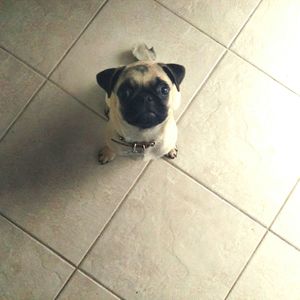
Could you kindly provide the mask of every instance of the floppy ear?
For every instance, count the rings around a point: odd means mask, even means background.
[[[96,75],[97,82],[106,92],[108,96],[109,97],[110,97],[113,89],[125,66],[124,67],[114,68],[107,69],[101,72]]]
[[[177,64],[160,64],[160,65],[173,83],[174,83],[178,91],[180,90],[179,86],[184,78],[185,74],[185,67],[181,65]]]

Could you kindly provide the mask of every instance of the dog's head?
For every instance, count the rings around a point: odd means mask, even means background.
[[[173,108],[174,98],[179,96],[180,85],[185,75],[185,68],[177,64],[164,64],[152,62],[139,62],[123,67],[107,69],[97,74],[97,82],[106,92],[108,96],[111,100],[116,99],[122,118],[128,123],[139,128],[144,129],[151,128],[161,123],[167,118],[169,110]]]

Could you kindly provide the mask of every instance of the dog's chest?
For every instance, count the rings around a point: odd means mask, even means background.
[[[109,143],[111,147],[114,151],[120,155],[130,156],[132,157],[143,158],[146,160],[153,159],[161,157],[169,152],[173,148],[176,146],[177,134],[177,129],[175,120],[171,117],[168,121],[161,125],[148,131],[149,130],[140,130],[136,128],[125,126],[121,126],[117,128],[113,126],[110,126],[110,134]],[[110,125],[114,125],[113,121]]]
[[[130,137],[131,138],[121,136],[117,134],[111,139],[113,146],[118,148],[118,153],[121,155],[134,156],[146,159],[150,159],[159,157],[163,155],[164,151],[163,147],[164,143],[162,135],[157,139],[151,138],[145,139],[147,138],[142,139],[137,137],[136,138]]]

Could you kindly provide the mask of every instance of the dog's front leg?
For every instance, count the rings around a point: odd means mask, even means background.
[[[105,147],[101,149],[98,156],[98,160],[101,164],[105,164],[111,161],[116,157],[116,153],[108,146],[106,145]]]

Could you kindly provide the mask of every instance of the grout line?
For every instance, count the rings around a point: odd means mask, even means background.
[[[95,283],[109,292],[114,296],[122,300],[124,299],[119,295],[104,284],[101,282],[91,274],[83,270],[77,268],[73,270],[73,271],[69,277],[65,282],[62,287],[58,292],[53,298],[55,300],[57,300],[63,292],[68,284],[75,275],[75,273],[78,271],[80,273],[84,274],[90,280]]]
[[[105,6],[108,2],[110,0],[105,0],[98,8],[94,14],[86,24],[78,35],[73,41],[70,46],[65,52],[62,56],[50,71],[47,76],[47,78],[51,78],[50,77],[54,72],[63,60],[68,54],[72,49],[77,42],[85,32],[100,12]]]
[[[195,91],[192,96],[190,100],[185,107],[181,113],[176,119],[176,123],[179,124],[180,121],[184,115],[188,110],[190,107],[192,103],[197,97],[205,86],[208,81],[211,77],[214,72],[220,64],[223,59],[226,56],[227,52],[227,48],[221,55],[202,81],[199,86]]]
[[[300,94],[299,94],[295,91],[290,88],[283,83],[281,82],[277,79],[262,69],[261,68],[239,54],[235,51],[231,49],[228,49],[228,51],[239,57],[241,59],[253,67],[257,70],[265,75],[276,82],[277,83],[291,92],[296,95],[300,97]]]
[[[250,256],[246,263],[235,280],[233,284],[226,295],[224,299],[224,300],[228,299],[229,296],[239,280],[246,269],[250,263],[257,252],[257,251],[268,233],[268,230],[266,230],[261,239]]]
[[[300,251],[300,248],[294,245],[279,234],[272,230],[271,228],[288,201],[295,190],[299,182],[300,185],[300,179],[298,179],[292,189],[287,196],[284,202],[276,214],[272,221],[268,226],[264,224],[253,216],[237,206],[209,187],[205,184],[194,177],[167,159],[163,158],[164,161],[187,177],[191,180],[200,185],[209,192],[213,194],[219,198],[231,207],[239,211],[244,215],[245,215],[264,228],[269,232],[273,233],[285,242],[299,251]]]
[[[24,228],[13,221],[1,213],[0,214],[5,219],[27,235],[65,261],[75,268],[67,280],[58,293],[55,299],[60,295],[77,270],[83,273],[102,286],[114,295],[122,299],[122,298],[112,291],[91,274],[83,270],[79,269],[87,255],[90,253],[99,239],[105,231],[113,219],[116,214],[124,203],[132,190],[142,177],[151,162],[148,162],[142,170],[121,200],[119,204],[113,212],[111,216],[105,224],[97,237],[91,245],[77,266],[51,247],[32,234]],[[57,83],[50,79],[50,77],[58,67],[87,29],[102,9],[108,2],[110,0],[105,0],[100,6],[95,13],[72,43],[49,73],[46,76],[23,60],[2,46],[0,48],[7,52],[23,64],[44,78],[44,80],[38,88],[34,92],[25,105],[8,127],[0,138],[0,142],[1,142],[19,118],[27,108],[33,99],[44,86],[48,80],[69,95],[87,109],[103,119],[106,120],[106,118],[89,107],[63,88]],[[262,1],[260,1],[249,16],[247,20],[227,47],[205,32],[198,28],[193,24],[168,8],[157,0],[153,0],[157,3],[211,39],[226,49],[198,87],[183,111],[177,119],[178,123],[190,106],[193,101],[200,92],[206,83],[227,53],[229,51],[240,57],[243,60],[251,65],[295,94],[299,96],[298,94],[246,59],[241,56],[230,48],[258,8]],[[291,246],[300,251],[298,248],[270,229],[273,224],[288,200],[291,194],[296,187],[297,183],[291,191],[270,225],[267,227],[250,215],[224,198],[220,195],[206,186],[206,185],[200,182],[180,168],[167,161],[172,167],[177,169],[197,183],[201,185],[209,191],[217,196],[225,202],[267,229],[265,233],[252,254],[225,298],[227,298],[252,259],[268,232],[271,232],[287,243]]]
[[[268,231],[270,232],[280,239],[284,242],[291,246],[292,247],[296,250],[300,252],[300,248],[296,246],[283,237],[282,236],[271,229]]]
[[[227,48],[225,49],[229,49],[235,41],[241,32],[243,30],[259,7],[263,0],[260,0],[256,6],[255,6],[246,19],[246,21],[242,24],[240,28],[229,43],[228,42],[228,46],[219,41],[211,35],[196,25],[194,23],[183,16],[182,16],[164,4],[159,1],[161,0],[154,0],[156,3],[163,7],[174,15],[176,16],[203,34],[207,37],[211,39],[221,46]]]
[[[169,11],[198,30],[199,31],[216,42],[224,48],[226,49],[221,55],[206,76],[194,93],[191,98],[191,99],[186,106],[183,111],[178,117],[176,121],[178,123],[186,112],[194,100],[200,92],[212,75],[228,52],[229,51],[231,51],[230,48],[241,32],[250,20],[251,18],[258,8],[263,0],[260,0],[259,2],[250,14],[245,22],[238,31],[235,36],[229,44],[230,45],[226,46],[219,42],[211,36],[196,26],[167,7],[163,4],[158,1],[160,0],[153,0]]]
[[[256,69],[275,81],[293,93],[300,97],[300,94],[290,88],[275,78],[270,74],[269,74],[258,66],[248,60],[233,50],[231,48],[233,44],[236,40],[240,34],[249,22],[252,17],[258,9],[261,4],[264,0],[260,0],[258,3],[249,15],[246,21],[245,22],[238,31],[228,46],[226,46],[198,27],[163,4],[158,1],[160,0],[155,0],[153,1],[160,5],[173,14],[184,21],[203,34],[217,43],[221,46],[226,48],[229,52],[233,53],[252,66]],[[205,82],[202,83],[196,92],[196,95],[201,89],[201,85],[205,85]],[[191,100],[188,105],[194,100],[192,99],[196,96],[194,93]],[[183,114],[182,112],[178,119],[179,122],[179,119]],[[213,67],[216,68],[217,66]],[[185,108],[184,113],[186,110]]]
[[[270,230],[270,229],[273,225],[276,220],[283,209],[288,201],[295,190],[297,186],[298,182],[298,179],[295,184],[293,186],[291,190],[288,194],[285,200],[281,206],[279,210],[275,216],[273,220],[269,226],[268,225],[268,230]]]
[[[1,142],[16,122],[27,108],[31,101],[45,84],[47,80],[54,84],[62,90],[73,98],[83,106],[103,119],[107,121],[104,115],[98,113],[83,102],[74,96],[50,78],[50,77],[73,47],[80,38],[84,33],[95,18],[108,2],[109,0],[104,1],[95,14],[85,26],[79,35],[73,42],[67,51],[63,55],[47,76],[46,76],[29,64],[19,57],[14,54],[10,51],[4,47],[0,45],[0,48],[8,53],[20,62],[30,69],[35,72],[42,77],[46,79],[39,88],[29,99],[28,103],[24,107],[17,115],[13,122],[9,125],[0,138],[0,142]],[[236,55],[249,64],[291,92],[300,97],[300,94],[294,91],[276,79],[266,72],[231,49],[229,49],[232,45],[240,33],[249,21],[252,16],[258,8],[262,0],[258,4],[249,16],[247,20],[228,47],[227,47],[216,40],[205,32],[200,29],[171,10],[163,4],[157,0],[153,0],[159,5],[163,7],[211,39],[226,49],[217,62],[208,73],[204,79],[194,93],[181,114],[177,118],[177,123],[178,123],[196,97],[201,91],[203,87],[228,51]]]
[[[76,267],[72,272],[68,278],[64,283],[57,293],[53,298],[53,300],[59,299],[57,298],[60,296],[64,289],[66,287],[73,277],[77,270]]]
[[[178,170],[183,174],[196,183],[200,185],[208,191],[213,194],[219,198],[228,205],[236,210],[237,210],[248,217],[261,226],[266,229],[269,227],[267,226],[250,214],[233,203],[225,198],[217,192],[212,189],[205,184],[194,177],[181,168],[171,162],[166,159],[163,159],[174,168]]]
[[[163,160],[174,168],[178,170],[188,177],[196,183],[199,184],[207,190],[221,199],[232,207],[236,209],[260,225],[265,228],[265,232],[261,239],[257,245],[244,266],[228,292],[224,299],[226,300],[231,293],[234,288],[244,272],[252,260],[257,251],[267,234],[270,232],[274,234],[284,242],[291,246],[296,250],[300,251],[300,249],[272,230],[270,229],[283,209],[300,181],[299,178],[291,190],[270,224],[266,226],[258,220],[252,216],[229,201],[215,191],[209,188],[208,186],[196,179],[191,175],[186,172],[166,159]]]
[[[16,55],[9,50],[4,47],[5,46],[0,45],[0,49],[6,52],[13,57],[18,61],[27,67],[32,71],[36,73],[41,76],[44,80],[40,86],[36,89],[29,99],[25,105],[19,112],[13,120],[4,131],[4,132],[0,137],[0,142],[3,140],[12,127],[17,121],[25,111],[33,99],[42,88],[46,84],[48,80],[54,83],[50,78],[50,77],[66,56],[71,50],[76,43],[81,37],[98,14],[102,9],[107,4],[109,0],[106,0],[100,5],[94,14],[84,27],[77,37],[73,41],[70,46],[50,71],[46,77],[42,72],[41,72],[21,58]],[[84,104],[72,95],[70,95],[88,109],[89,107]],[[99,115],[105,120],[104,116]],[[94,110],[93,112],[98,115]]]
[[[244,24],[233,39],[232,41],[227,48],[229,52],[233,53],[234,54],[259,71],[265,75],[272,79],[276,82],[282,86],[287,89],[294,94],[300,97],[300,94],[290,88],[283,83],[278,80],[270,74],[269,74],[258,66],[259,65],[256,65],[249,60],[244,57],[235,51],[231,48],[238,37],[243,30],[249,22],[252,17],[256,12],[263,1],[264,0],[260,0],[259,2],[250,14],[248,18]]]
[[[227,46],[223,44],[215,38],[206,32],[202,30],[202,29],[198,27],[190,21],[184,17],[180,15],[176,12],[162,3],[158,0],[152,0],[155,2],[159,5],[167,10],[172,14],[184,21],[184,22],[188,24],[194,28],[198,31],[221,46],[225,48],[227,48]]]
[[[37,88],[29,98],[27,102],[21,109],[17,114],[10,124],[7,127],[4,131],[2,135],[0,137],[0,142],[2,141],[12,128],[13,126],[24,112],[30,104],[31,102],[39,92],[45,85],[47,81],[47,79],[45,79]]]
[[[80,273],[85,277],[89,277],[87,278],[96,284],[99,285],[103,288],[107,290],[107,291],[111,293],[118,298],[123,299],[125,299],[119,295],[118,295],[104,284],[97,279],[91,274],[90,276],[89,273],[82,270],[78,270],[78,273]]]
[[[100,232],[93,242],[91,244],[87,251],[80,261],[77,268],[80,268],[83,262],[88,255],[92,250],[97,242],[110,224],[114,217],[120,209],[125,202],[128,197],[133,189],[143,176],[143,175],[148,168],[148,166],[152,163],[149,160],[137,176],[136,178],[127,191],[124,195],[120,202],[112,213],[110,217],[104,225],[100,231]]]
[[[171,13],[179,18],[197,30],[210,39],[211,39],[221,46],[227,48],[227,46],[223,44],[212,36],[204,31],[200,28],[198,27],[190,21],[184,17],[180,15],[168,7],[164,4],[162,3],[158,0],[154,0],[154,2],[155,2],[159,5],[167,10]]]
[[[59,295],[60,295],[67,285],[71,278],[75,273],[78,270],[90,277],[99,284],[101,285],[113,294],[122,299],[122,298],[109,288],[100,282],[97,278],[85,271],[80,268],[82,264],[85,259],[89,254],[97,243],[98,241],[105,231],[114,218],[114,217],[120,209],[135,186],[139,181],[148,167],[151,163],[149,160],[137,176],[133,183],[131,185],[125,193],[123,197],[110,216],[107,221],[103,226],[99,233],[91,244],[88,248],[86,252],[80,260],[70,277],[61,288],[57,295],[56,295],[54,299],[56,300]]]
[[[252,17],[255,13],[261,4],[263,0],[260,0],[249,15],[245,22],[244,23],[233,38],[231,42],[229,44],[227,48],[230,49],[233,44],[236,40],[240,34],[249,22]]]
[[[78,272],[80,272],[86,276],[91,280],[93,281],[102,287],[103,287],[112,294],[118,298],[122,300],[126,299],[124,298],[108,287],[100,281],[92,274],[81,269],[78,269]]]
[[[71,261],[46,243],[23,227],[1,212],[0,211],[0,216],[2,217],[12,225],[20,230],[29,237],[42,246],[46,248],[56,256],[57,256],[65,262],[72,266],[72,267],[76,268],[76,265]]]
[[[229,290],[227,294],[224,299],[224,300],[228,299],[229,296],[238,282],[241,277],[245,271],[252,260],[257,251],[267,234],[270,232],[274,233],[274,232],[270,230],[270,229],[276,220],[282,210],[286,204],[292,194],[296,188],[296,187],[298,183],[298,179],[297,181],[287,196],[284,202],[281,206],[277,213],[273,219],[273,220],[267,228],[267,229],[261,240],[258,244],[249,258],[245,265],[242,269],[238,276]],[[299,250],[299,249],[278,235],[277,234],[275,235],[282,239],[281,240],[292,246],[297,250]]]
[[[220,64],[223,59],[228,52],[229,51],[231,51],[230,48],[237,38],[241,32],[245,27],[248,23],[260,5],[263,0],[260,0],[256,6],[253,10],[249,15],[247,19],[238,31],[235,36],[229,44],[230,45],[226,46],[214,39],[213,37],[206,33],[196,26],[195,26],[187,20],[176,13],[169,9],[164,5],[159,2],[159,0],[153,0],[158,3],[175,15],[195,28],[206,35],[208,37],[212,39],[226,49],[219,58],[215,64],[208,73],[204,79],[191,98],[187,105],[179,116],[176,121],[179,125],[179,122],[182,117],[188,109],[192,103],[193,101],[201,91],[202,89],[210,78],[215,70]]]
[[[81,105],[88,110],[94,114],[98,117],[102,118],[103,120],[107,121],[107,118],[103,115],[100,113],[99,113],[83,102],[75,96],[71,94],[71,93],[61,86],[56,82],[51,79],[49,79],[47,80],[56,86],[56,87],[60,89],[65,93],[67,94],[75,100]]]
[[[1,49],[13,57],[20,63],[27,68],[28,68],[32,71],[33,71],[45,79],[47,79],[47,76],[45,75],[40,71],[34,67],[18,56],[6,48],[2,45],[0,45],[0,49]]]

